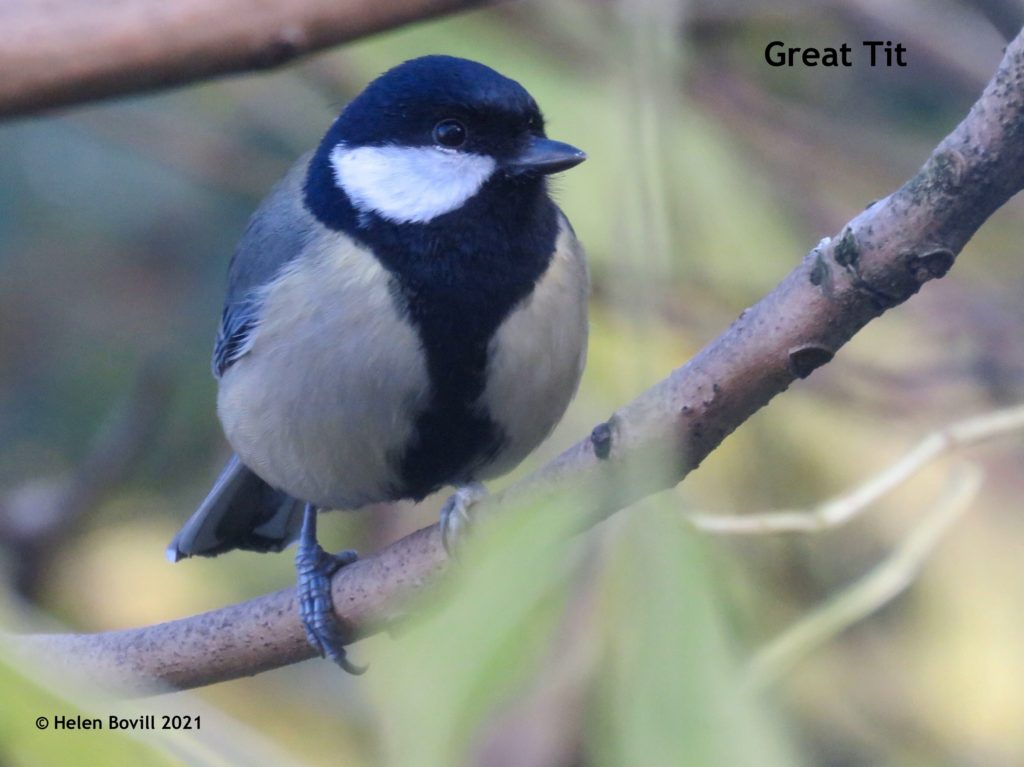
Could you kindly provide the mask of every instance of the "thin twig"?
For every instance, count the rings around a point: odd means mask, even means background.
[[[1024,406],[1017,406],[960,421],[927,436],[901,459],[848,493],[825,502],[808,510],[783,510],[744,515],[728,515],[696,513],[687,516],[700,531],[717,534],[736,534],[813,533],[842,526],[892,490],[904,483],[930,463],[947,453],[1024,429]]]
[[[972,464],[964,464],[952,477],[936,508],[883,562],[861,579],[801,619],[755,654],[749,665],[749,682],[755,688],[763,688],[775,682],[804,658],[849,627],[862,620],[894,599],[913,583],[924,563],[947,531],[964,513],[980,488],[982,471]]]

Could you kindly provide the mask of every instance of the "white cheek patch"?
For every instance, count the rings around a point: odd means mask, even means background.
[[[373,212],[395,223],[425,223],[441,215],[457,209],[476,194],[496,169],[496,162],[490,157],[434,147],[371,146],[350,149],[340,143],[330,155],[336,183],[348,196],[356,207],[363,212]]]

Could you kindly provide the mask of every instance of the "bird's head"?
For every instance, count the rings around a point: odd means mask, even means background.
[[[485,188],[536,183],[546,175],[574,167],[587,157],[580,149],[546,138],[543,117],[535,101],[520,84],[481,64],[459,58],[434,55],[408,61],[381,75],[348,105],[325,136],[311,163],[307,196],[320,217],[341,196],[362,216],[372,215],[394,224],[425,224],[461,208]]]

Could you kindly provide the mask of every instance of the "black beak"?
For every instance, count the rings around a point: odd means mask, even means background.
[[[587,157],[586,153],[566,143],[539,137],[532,137],[526,148],[504,165],[509,175],[519,175],[526,174],[545,175],[567,170],[583,162]]]

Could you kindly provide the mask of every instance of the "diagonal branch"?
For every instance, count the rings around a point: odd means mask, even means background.
[[[14,592],[29,601],[37,598],[42,576],[47,571],[62,543],[75,534],[86,517],[96,509],[107,494],[122,483],[149,446],[162,423],[171,382],[163,366],[152,359],[142,366],[131,394],[111,416],[96,437],[89,453],[73,476],[42,478],[25,483],[0,498],[0,543],[11,552]]]
[[[481,0],[295,0],[283,3],[264,0],[64,0],[8,0],[0,5],[0,117],[29,113],[111,96],[188,83],[222,74],[275,67],[316,50],[401,25],[480,4]]]
[[[545,499],[569,503],[583,491],[594,503],[589,519],[595,522],[645,496],[673,486],[701,462],[733,430],[793,382],[831,360],[838,349],[872,319],[911,297],[925,282],[945,275],[963,246],[988,217],[1024,186],[1024,35],[1019,35],[1009,46],[997,72],[963,122],[941,142],[918,173],[893,194],[861,211],[836,237],[821,241],[771,293],[742,313],[733,325],[681,368],[625,406],[574,447],[482,507],[492,510]],[[47,653],[53,661],[86,668],[107,682],[192,687],[258,672],[311,657],[296,611],[294,590],[290,589],[205,614],[145,628],[91,635],[50,635],[25,638],[24,646]],[[408,601],[438,578],[447,566],[436,524],[413,534],[337,574],[332,583],[334,605],[353,638],[379,631]]]

